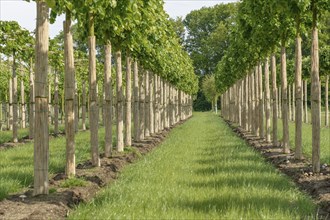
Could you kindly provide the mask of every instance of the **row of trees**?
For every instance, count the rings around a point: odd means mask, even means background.
[[[272,141],[274,145],[278,144],[277,135],[277,95],[276,54],[280,48],[280,69],[281,107],[283,127],[283,135],[282,146],[285,153],[289,153],[289,117],[287,69],[287,55],[286,50],[291,39],[295,36],[295,115],[295,158],[302,159],[302,117],[303,113],[302,60],[302,35],[308,30],[312,31],[311,38],[304,36],[305,40],[311,42],[310,60],[311,64],[310,74],[311,82],[312,140],[313,145],[312,162],[314,172],[320,172],[320,143],[321,91],[319,70],[320,70],[318,25],[322,15],[329,15],[329,4],[325,1],[320,0],[304,1],[255,1],[245,0],[240,3],[238,13],[236,26],[234,26],[229,48],[226,54],[218,65],[216,74],[217,84],[224,98],[223,103],[226,110],[228,100],[232,100],[232,84],[237,86],[239,95],[242,88],[245,96],[235,98],[242,104],[243,120],[243,127],[261,138],[265,137],[263,122],[264,112],[263,103],[266,102],[266,125],[267,141],[270,141],[269,131],[270,123],[270,97],[272,97],[273,111],[273,132]],[[321,71],[328,75],[329,59],[329,48],[325,47],[321,53],[325,55],[322,59]],[[329,37],[328,32],[321,32],[320,36],[324,44],[329,44]],[[271,65],[272,84],[272,96],[270,94],[269,61]],[[247,100],[250,105],[247,110]],[[262,70],[264,66],[264,75]]]
[[[65,172],[68,177],[75,176],[75,118],[75,110],[77,105],[76,80],[75,74],[80,64],[88,63],[88,101],[90,132],[91,160],[94,166],[100,166],[98,138],[99,114],[99,105],[98,84],[103,88],[103,108],[105,132],[105,156],[111,156],[112,144],[112,108],[113,96],[112,62],[115,63],[116,78],[115,82],[116,130],[116,151],[124,151],[124,146],[131,145],[131,107],[132,97],[131,72],[133,62],[134,138],[139,141],[170,126],[190,116],[192,111],[191,104],[191,95],[197,91],[197,80],[188,54],[184,52],[163,8],[162,2],[156,1],[81,1],[77,2],[59,1],[49,1],[37,0],[37,21],[35,37],[35,60],[34,95],[29,95],[34,99],[30,104],[36,104],[31,108],[35,110],[34,126],[39,129],[34,129],[34,194],[48,194],[48,175],[49,123],[48,116],[49,101],[48,72],[50,64],[57,74],[55,75],[54,98],[58,100],[58,82],[64,79],[64,93],[66,148],[66,167]],[[49,6],[51,9],[50,20],[53,21],[57,15],[65,13],[66,17],[64,22],[63,41],[49,42],[48,32],[49,14]],[[79,28],[79,43],[73,43],[72,28],[71,23],[73,19],[77,20]],[[97,74],[97,59],[102,60],[103,68],[103,82],[99,81]],[[126,75],[124,96],[122,53],[126,62],[125,69]],[[58,115],[58,104],[55,100],[54,115]],[[61,73],[61,66],[64,62],[64,77]],[[83,92],[87,89],[87,85],[82,82]],[[81,60],[75,61],[75,52]],[[82,114],[87,114],[82,104]],[[57,49],[51,50],[53,45]]]

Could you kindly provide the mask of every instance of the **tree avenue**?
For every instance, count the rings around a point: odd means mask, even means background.
[[[289,120],[294,120],[295,126],[295,138],[294,146],[296,159],[303,159],[302,142],[302,131],[303,113],[308,118],[308,106],[307,97],[310,97],[312,118],[312,162],[313,172],[320,173],[320,138],[321,116],[321,100],[320,69],[325,76],[329,73],[324,69],[328,64],[327,46],[320,51],[325,55],[320,62],[319,53],[318,22],[323,29],[321,33],[329,33],[329,29],[321,24],[329,22],[329,4],[322,0],[308,1],[256,1],[244,0],[238,6],[238,13],[236,19],[236,24],[231,27],[232,34],[230,38],[230,45],[226,53],[218,64],[216,72],[216,83],[222,99],[222,115],[227,119],[241,125],[239,109],[243,106],[243,118],[249,118],[243,123],[248,123],[244,129],[269,142],[276,146],[281,144],[284,153],[290,153],[289,138]],[[277,135],[277,121],[279,117],[283,120],[283,139],[279,141]],[[247,85],[246,93],[235,95],[242,79]],[[303,49],[302,44],[302,35],[309,37],[311,50]],[[328,77],[325,78],[325,108],[328,112]],[[302,84],[303,70],[311,76],[303,76],[310,79],[312,85]],[[322,35],[322,45],[326,44],[329,38]],[[270,137],[270,114],[272,114],[272,134]],[[303,54],[309,62],[309,68],[304,64]],[[280,57],[280,68],[276,67],[276,61]],[[287,55],[287,51],[295,51],[293,55]],[[280,69],[280,79],[276,73],[276,69]],[[244,100],[251,100],[250,105],[245,104]],[[266,129],[266,136],[263,136],[262,129]],[[325,122],[327,126],[328,117],[326,113]],[[270,62],[271,78],[268,71]],[[261,121],[266,117],[266,125]],[[262,74],[261,65],[265,66]],[[266,115],[262,112],[265,107]],[[293,76],[287,72],[294,72]],[[281,108],[277,106],[281,101]],[[305,101],[305,105],[303,109],[303,101]],[[281,87],[277,88],[280,82]],[[310,88],[311,93],[307,94]],[[265,84],[265,89],[261,86]]]
[[[35,0],[37,7],[37,17],[35,38],[16,23],[1,21],[1,30],[0,37],[1,53],[7,60],[1,63],[1,75],[11,86],[1,84],[1,107],[3,99],[8,104],[8,115],[5,119],[8,124],[8,128],[12,127],[14,143],[18,141],[18,123],[22,120],[21,127],[25,126],[25,119],[28,118],[29,137],[34,139],[34,194],[48,194],[49,140],[49,126],[54,125],[54,136],[59,135],[61,123],[65,125],[66,145],[66,163],[65,174],[67,178],[74,177],[76,172],[75,151],[75,136],[77,131],[89,129],[90,139],[91,165],[100,167],[100,143],[98,131],[100,125],[105,126],[105,144],[104,153],[105,157],[111,157],[114,149],[119,152],[132,144],[132,140],[141,141],[170,127],[192,115],[192,94],[197,93],[198,83],[190,57],[184,50],[172,24],[163,8],[163,2],[154,0],[148,2],[141,0],[107,1],[101,0],[97,1]],[[49,39],[48,27],[60,14],[66,14],[62,32],[53,39]],[[116,143],[113,142],[112,126],[116,124]],[[9,65],[13,66],[10,74]],[[22,79],[20,84],[16,79]],[[17,85],[22,85],[19,91]],[[23,100],[29,96],[29,101]],[[22,106],[19,110],[18,103]]]
[[[114,153],[121,152],[135,144],[144,142],[192,116],[193,95],[197,94],[194,106],[198,109],[207,109],[205,102],[212,102],[212,108],[217,113],[219,96],[221,105],[221,114],[225,119],[237,124],[253,135],[276,146],[282,146],[284,154],[289,154],[293,148],[295,159],[300,160],[304,158],[302,124],[312,122],[312,168],[315,173],[320,173],[320,127],[329,125],[328,93],[330,57],[329,40],[329,6],[327,0],[296,0],[292,1],[260,0],[244,0],[237,3],[223,4],[190,12],[186,18],[170,19],[164,10],[162,1],[126,0],[118,1],[94,0],[71,1],[63,0],[35,0],[37,11],[36,27],[34,35],[23,29],[15,22],[0,21],[0,113],[0,129],[12,130],[12,142],[19,142],[18,128],[29,126],[29,139],[34,139],[34,195],[49,194],[49,144],[50,126],[54,126],[54,137],[64,130],[66,139],[65,153],[66,165],[64,170],[66,178],[73,178],[76,174],[76,150],[75,135],[81,130],[89,132],[89,142],[90,162],[93,167],[101,167],[101,157],[111,158]],[[53,39],[49,39],[49,24],[63,13],[65,17],[62,31]],[[295,122],[294,145],[290,146],[290,135],[289,122]],[[325,118],[321,117],[321,97],[325,99]],[[104,140],[99,140],[99,127],[104,126]],[[282,139],[277,136],[282,127]],[[311,108],[311,120],[308,119]],[[104,153],[101,147],[104,142]],[[281,120],[282,126],[277,126]]]

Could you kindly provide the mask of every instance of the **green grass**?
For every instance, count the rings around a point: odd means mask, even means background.
[[[330,129],[327,127],[321,126],[321,155],[320,153],[321,158],[321,162],[329,164],[330,162]],[[303,153],[307,158],[311,158],[312,156],[312,125],[310,124],[303,123],[302,132],[303,136],[302,137]],[[289,132],[290,146],[293,151],[295,148],[295,123],[290,121],[289,126]],[[282,119],[278,119],[278,137],[280,141],[283,137],[283,128]]]
[[[265,163],[260,154],[254,151],[232,132],[220,118],[210,113],[195,113],[193,118],[172,131],[162,145],[136,163],[126,167],[117,181],[100,192],[94,200],[87,204],[80,204],[75,211],[71,212],[69,219],[226,219],[237,219],[241,218],[250,219],[303,219],[314,216],[315,206],[309,197],[300,192],[289,178],[277,171],[272,165]]]
[[[69,178],[64,181],[59,185],[63,188],[70,188],[79,186],[82,187],[87,186],[88,182],[82,179],[78,178],[74,178],[76,177],[72,178]]]
[[[24,188],[33,184],[33,143],[26,143],[14,148],[11,148],[0,152],[1,157],[0,164],[0,200],[1,200],[7,197],[9,193],[14,193],[22,191]],[[59,137],[50,139],[50,160],[49,169],[50,175],[61,172],[64,172],[65,166],[65,137]],[[78,163],[90,159],[90,147],[89,142],[90,132],[79,132],[76,136],[76,162]],[[104,128],[99,128],[99,146],[101,147],[100,151],[102,152],[104,147]]]
[[[0,131],[0,144],[6,143],[7,142],[11,142],[13,139],[13,132],[8,130],[6,131]],[[18,132],[18,139],[20,140],[29,135],[29,129],[27,128],[23,129],[19,129]]]

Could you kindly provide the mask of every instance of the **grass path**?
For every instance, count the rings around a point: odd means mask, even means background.
[[[73,219],[211,219],[222,219],[226,218],[233,219],[243,218],[254,219],[270,218],[275,219],[302,219],[312,216],[315,210],[315,206],[307,196],[300,192],[288,178],[277,171],[271,165],[267,164],[261,156],[250,148],[231,131],[220,118],[210,113],[195,113],[193,118],[173,130],[162,145],[136,163],[125,168],[118,181],[101,191],[95,199],[89,203],[80,205],[68,218]]]

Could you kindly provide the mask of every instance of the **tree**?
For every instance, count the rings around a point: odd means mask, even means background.
[[[48,26],[48,6],[45,1],[40,0],[36,2],[37,8],[36,42],[36,57],[35,90],[35,127],[39,129],[35,129],[34,142],[34,195],[43,194],[48,194],[49,190],[48,170],[49,158],[49,143],[48,112],[48,105],[47,101],[48,97],[47,85],[48,57],[48,45],[49,41]]]
[[[216,85],[215,82],[215,76],[213,75],[208,75],[203,79],[202,86],[202,90],[205,96],[209,102],[212,102],[212,106],[214,106],[214,110],[217,115],[217,102],[219,95],[219,94],[217,91]]]

